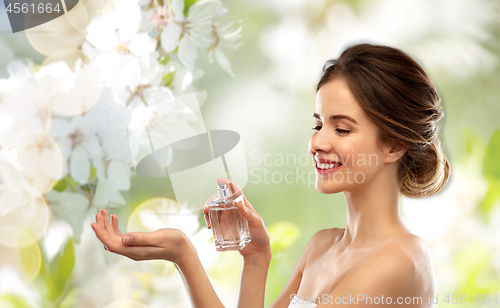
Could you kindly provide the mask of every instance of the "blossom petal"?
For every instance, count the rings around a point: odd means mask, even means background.
[[[184,6],[184,0],[172,0],[172,8],[174,15],[177,20],[184,20],[184,12],[183,14]]]
[[[118,38],[115,31],[118,27],[119,23],[119,15],[116,11],[93,18],[90,24],[88,25],[86,38],[94,47],[105,50],[109,50],[113,48],[117,45]]]
[[[217,12],[216,10],[217,15],[221,16],[227,13],[228,12],[228,8],[224,7],[225,6],[220,6],[217,10]]]
[[[70,173],[72,178],[76,181],[81,184],[86,184],[90,176],[90,162],[86,152],[81,146],[76,146],[73,150],[70,161]]]
[[[53,118],[55,119],[52,119],[51,126],[49,132],[52,137],[57,138],[63,138],[68,136],[70,132],[71,128],[71,124],[67,121],[62,119],[57,118]]]
[[[217,47],[216,49],[215,47],[215,57],[217,61],[221,68],[232,76],[234,77],[234,73],[232,71],[231,66],[229,61],[221,50]]]
[[[190,36],[186,35],[180,40],[179,44],[179,48],[178,53],[179,59],[182,63],[189,71],[193,71],[195,67],[194,64],[195,59],[196,60],[197,56],[197,52],[196,47],[194,43],[189,37]]]
[[[187,20],[194,21],[198,21],[198,22],[213,18],[219,8],[223,4],[218,0],[201,0],[190,6]]]
[[[120,40],[127,41],[131,40],[134,35],[138,32],[141,20],[141,12],[139,6],[136,4],[132,4],[128,5],[124,5],[122,9],[120,10],[119,29]]]
[[[110,197],[110,201],[120,204],[125,204],[126,202],[122,195],[121,194],[118,190],[113,190],[111,193]]]
[[[103,207],[107,206],[112,192],[115,189],[111,184],[109,180],[105,179],[106,180],[100,180],[98,181],[94,196],[93,201],[94,204],[99,207]]]
[[[159,64],[158,60],[158,52],[153,52],[146,57],[142,57],[139,63],[141,67],[141,84],[150,84],[154,87],[155,86],[159,86],[162,80],[164,70],[165,70],[164,66]]]
[[[10,76],[15,79],[22,81],[28,80],[32,75],[29,67],[23,63],[19,61],[11,61],[13,62],[9,62],[7,66],[7,70]]]
[[[114,187],[118,190],[126,190],[130,189],[130,168],[126,166],[122,163],[115,161],[111,161],[108,167],[108,177],[112,182]]]
[[[128,55],[119,55],[112,51],[100,55],[94,62],[93,64],[100,77],[105,82],[107,86],[114,88],[121,88],[127,85],[134,90],[139,83],[140,77],[140,68],[137,57]]]
[[[174,23],[172,23],[165,27],[161,34],[161,44],[163,49],[167,52],[171,52],[177,47],[181,33],[182,33],[182,28],[178,25]]]
[[[93,203],[98,206],[101,207],[109,206],[110,201],[116,203],[125,204],[125,200],[118,190],[115,184],[112,179],[105,179],[98,182],[93,200]],[[128,177],[130,178],[130,174]]]
[[[140,57],[149,55],[150,53],[154,52],[154,51],[156,47],[156,40],[151,37],[146,33],[142,33],[134,36],[130,42],[129,46],[128,44],[128,49],[133,53]]]
[[[89,134],[85,136],[85,140],[82,144],[83,147],[87,150],[89,154],[96,157],[100,157],[102,154],[102,149],[99,144],[99,140],[97,138],[95,134]]]
[[[62,170],[61,179],[65,177],[68,173],[68,159],[70,155],[71,151],[72,141],[68,138],[57,139],[57,144],[60,150],[61,150],[63,166],[62,164]]]
[[[56,213],[69,223],[73,230],[73,234],[76,244],[80,243],[81,235],[83,231],[83,224],[88,215],[89,199],[78,193],[68,192],[64,192],[60,193],[54,190],[51,190],[43,196],[51,203],[50,209]]]
[[[150,106],[158,104],[174,99],[174,96],[168,87],[154,87],[153,88],[147,89],[144,93],[144,98],[149,106]]]

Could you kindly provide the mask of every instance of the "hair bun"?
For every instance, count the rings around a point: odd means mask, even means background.
[[[402,159],[402,163],[400,171],[401,175],[401,194],[407,197],[414,198],[422,198],[432,196],[441,190],[446,184],[450,174],[450,166],[448,161],[445,157],[438,140],[434,140],[431,144],[425,146],[425,150],[417,148],[409,150]]]

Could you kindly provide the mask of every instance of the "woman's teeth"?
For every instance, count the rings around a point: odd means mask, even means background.
[[[323,169],[330,169],[335,168],[341,165],[340,164],[340,163],[329,164],[325,164],[317,162],[316,166],[318,167],[316,168]]]

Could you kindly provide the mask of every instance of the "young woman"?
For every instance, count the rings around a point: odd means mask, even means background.
[[[270,307],[275,308],[300,307],[377,307],[388,305],[403,305],[407,307],[431,307],[436,290],[431,254],[425,242],[408,230],[399,216],[399,199],[401,195],[412,198],[427,197],[439,192],[449,179],[450,167],[442,152],[438,139],[438,122],[443,116],[438,92],[423,69],[411,58],[400,50],[384,46],[361,44],[346,49],[338,59],[326,61],[318,86],[313,118],[315,125],[308,149],[316,162],[316,188],[320,193],[331,194],[343,192],[347,208],[346,227],[320,230],[312,237],[298,261],[286,286]],[[117,215],[111,215],[111,223],[107,211],[102,209],[91,226],[107,250],[136,260],[165,259],[175,264],[183,278],[194,307],[223,308],[197,256],[195,248],[182,232],[176,229],[163,229],[150,233],[119,233]],[[266,278],[271,257],[269,236],[262,219],[247,200],[237,206],[239,213],[248,220],[252,241],[239,253],[244,256],[238,298],[238,307],[263,307]],[[218,183],[227,182],[235,192],[240,187],[226,179],[218,179]]]

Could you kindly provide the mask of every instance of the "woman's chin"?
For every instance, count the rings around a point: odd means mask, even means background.
[[[316,181],[315,186],[316,190],[321,193],[324,194],[333,194],[342,192],[343,190],[338,183],[318,183],[318,181]]]

